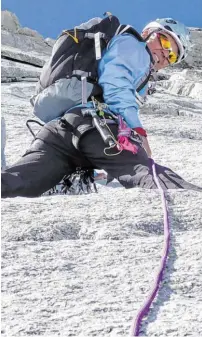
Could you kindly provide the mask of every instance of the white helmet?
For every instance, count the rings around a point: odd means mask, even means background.
[[[190,36],[190,32],[188,28],[183,24],[171,18],[164,18],[162,19],[156,19],[156,21],[151,22],[147,25],[144,27],[143,32],[147,29],[153,29],[153,31],[164,31],[171,35],[173,37],[177,44],[179,49],[179,54],[178,59],[176,63],[178,63],[184,59],[187,55],[191,47]]]

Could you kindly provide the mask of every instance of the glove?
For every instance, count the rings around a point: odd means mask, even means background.
[[[145,129],[144,131],[144,129],[140,127],[135,127],[137,128],[133,128],[134,131],[141,136],[146,137],[147,137],[147,133]]]
[[[143,140],[142,144],[149,158],[151,158],[152,154],[151,149],[149,144],[148,139],[147,137],[141,136],[142,138],[142,142]]]
[[[146,129],[145,131],[143,128],[139,127],[135,128],[132,129],[139,135],[142,140],[142,144],[149,158],[151,158],[152,154],[150,146],[148,141]]]

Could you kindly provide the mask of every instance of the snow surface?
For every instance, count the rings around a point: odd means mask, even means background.
[[[163,214],[159,192],[139,189],[126,190],[114,181],[108,186],[98,185],[99,193],[79,196],[46,196],[31,199],[19,198],[2,200],[2,337],[30,336],[101,337],[129,336],[132,321],[148,293],[158,269],[163,247]],[[171,248],[162,286],[141,329],[141,335],[153,336],[202,336],[202,210],[201,193],[183,190],[166,192],[169,208],[169,216],[171,227]],[[166,72],[166,79],[158,81],[157,91],[150,99],[141,112],[141,120],[148,131],[154,160],[170,167],[189,181],[202,186],[202,117],[201,68],[185,69],[175,68]],[[6,121],[7,142],[6,151],[7,165],[12,164],[25,152],[33,138],[24,124],[31,117],[30,96],[34,93],[35,83],[31,82],[2,83],[2,112]],[[191,82],[199,86],[194,91],[188,88]],[[170,78],[175,75],[175,82],[172,87]],[[179,85],[184,89],[179,92]]]

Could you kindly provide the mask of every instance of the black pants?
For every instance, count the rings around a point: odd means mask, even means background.
[[[2,173],[2,198],[19,196],[30,197],[36,197],[53,187],[60,182],[64,175],[72,174],[77,167],[96,169],[103,169],[112,177],[117,179],[125,188],[140,187],[150,189],[157,188],[152,175],[151,162],[144,149],[140,146],[137,154],[135,155],[128,151],[124,151],[120,154],[115,156],[107,156],[103,151],[106,146],[97,130],[92,130],[83,135],[80,142],[80,149],[78,150],[72,145],[72,133],[59,121],[52,121],[44,126],[38,134],[28,150],[18,162]],[[202,191],[202,188],[196,186],[185,181],[170,169],[157,164],[156,168],[160,183],[164,190],[169,189],[178,189],[178,188]],[[117,135],[117,125],[109,125],[115,136]]]

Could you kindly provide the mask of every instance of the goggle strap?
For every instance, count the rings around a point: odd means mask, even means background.
[[[149,34],[144,40],[144,42],[148,42],[147,41],[151,36],[152,35],[157,32],[161,31],[163,29],[158,28],[154,30],[150,33]]]

